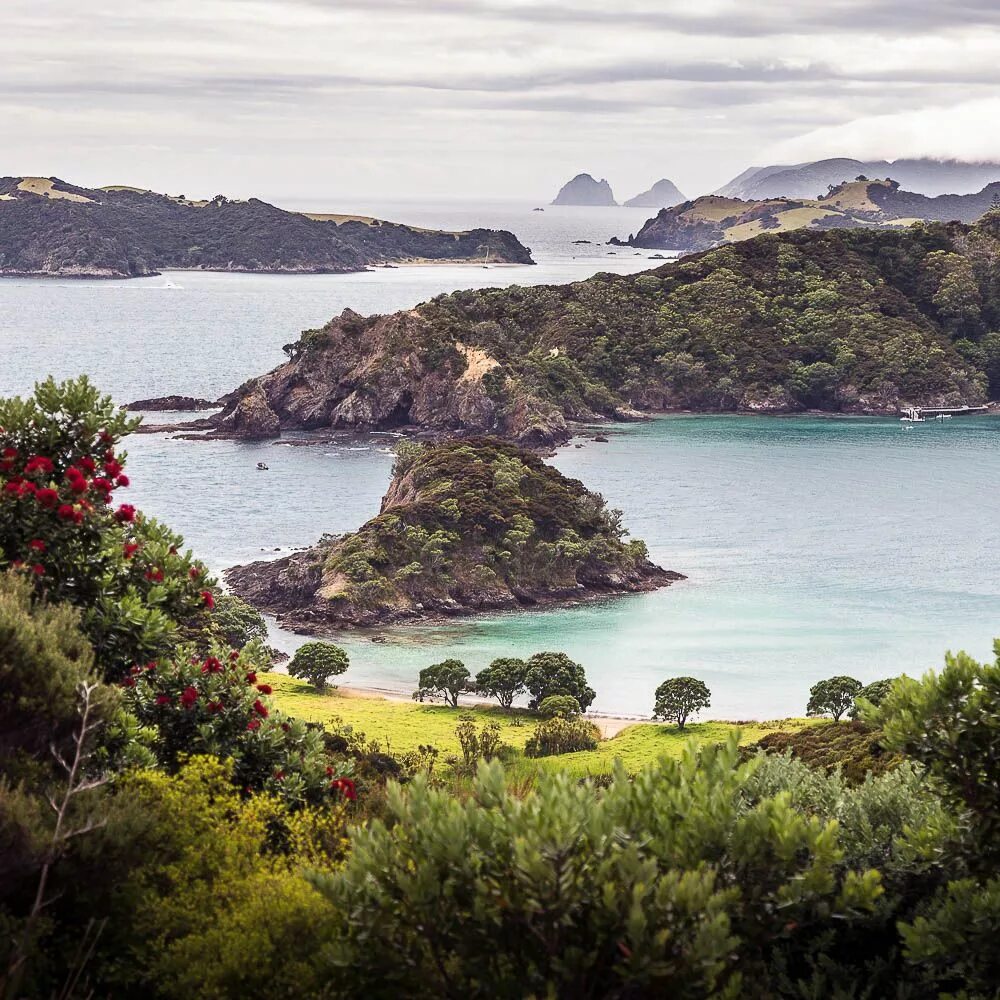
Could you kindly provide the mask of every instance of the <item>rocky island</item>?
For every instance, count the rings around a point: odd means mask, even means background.
[[[530,252],[510,232],[480,229],[463,232],[430,231],[367,217],[313,215],[286,211],[257,199],[238,201],[219,195],[209,201],[193,201],[128,187],[81,188],[55,178],[0,177],[0,276],[127,278],[153,275],[164,269],[192,269],[260,273],[347,273],[382,264],[420,260],[473,261],[532,264]]]
[[[642,414],[666,411],[896,413],[904,406],[979,404],[1000,397],[1000,293],[995,261],[1000,259],[1000,214],[991,212],[977,226],[932,223],[900,230],[856,229],[766,234],[628,276],[604,274],[568,285],[458,291],[393,315],[365,317],[349,311],[285,346],[289,361],[222,398],[220,414],[176,428],[230,437],[276,437],[284,430],[406,430],[445,435],[497,435],[533,448],[567,441],[572,421],[641,418]]]
[[[325,538],[310,549],[280,559],[235,567],[226,573],[227,582],[237,594],[260,609],[277,615],[283,626],[302,631],[405,622],[513,608],[530,608],[616,594],[654,590],[684,577],[651,564],[644,543],[627,539],[618,511],[609,510],[602,498],[543,462],[535,454],[494,439],[475,439],[431,445],[402,443],[379,515],[351,534]]]
[[[625,207],[637,207],[658,209],[671,207],[685,201],[685,197],[670,179],[660,179],[651,188],[623,202]]]
[[[551,204],[567,206],[588,206],[609,207],[617,205],[611,187],[606,179],[596,180],[588,173],[581,173],[566,183],[560,190]]]

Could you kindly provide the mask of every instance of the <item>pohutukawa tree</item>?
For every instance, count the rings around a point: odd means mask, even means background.
[[[683,676],[666,680],[656,689],[655,696],[654,718],[665,721],[676,722],[679,729],[683,729],[689,717],[701,710],[709,707],[711,694],[705,683],[695,677]]]
[[[582,711],[586,711],[595,699],[596,692],[588,685],[584,668],[562,652],[542,652],[532,655],[528,661],[524,684],[531,695],[530,707],[536,710],[544,699],[551,695],[568,695],[575,698]]]
[[[427,699],[441,698],[449,706],[457,708],[459,695],[463,692],[471,689],[470,673],[461,660],[455,659],[447,659],[439,663],[434,664],[422,670],[419,675],[418,688],[413,694],[413,699],[422,702]]]
[[[320,642],[307,642],[297,649],[289,664],[288,671],[290,675],[307,680],[319,692],[325,691],[331,678],[345,672],[350,664],[348,654],[341,648],[332,644]]]
[[[515,698],[526,690],[525,683],[527,664],[522,658],[502,657],[494,660],[475,676],[476,692],[495,698],[504,709],[510,709]]]
[[[811,689],[806,711],[808,716],[831,715],[835,721],[839,721],[843,715],[852,709],[863,686],[860,681],[845,675],[838,675],[818,682]]]

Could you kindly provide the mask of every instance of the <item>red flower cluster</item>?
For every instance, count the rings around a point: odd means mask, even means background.
[[[346,800],[355,801],[357,797],[355,782],[349,778],[339,778],[330,782],[329,787],[331,791],[339,792]]]
[[[186,708],[192,708],[196,703],[199,696],[197,689],[193,686],[189,685],[183,692],[180,699],[182,705]]]

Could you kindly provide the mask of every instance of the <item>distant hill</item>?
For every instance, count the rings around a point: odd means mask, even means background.
[[[687,200],[672,181],[665,179],[660,179],[648,190],[643,192],[624,202],[625,207],[660,208],[668,208]]]
[[[1000,197],[1000,182],[990,184],[975,194],[929,196],[902,190],[894,180],[848,181],[835,187],[824,198],[810,199],[775,198],[749,201],[711,194],[661,211],[626,241],[615,239],[610,242],[648,249],[667,249],[696,252],[726,243],[738,242],[767,232],[786,232],[797,229],[869,228],[904,227],[918,221],[958,221],[970,223],[982,217]]]
[[[825,194],[829,188],[860,177],[891,177],[904,189],[930,196],[946,194],[971,194],[1000,179],[1000,164],[992,162],[972,163],[926,159],[899,159],[895,161],[863,161],[851,158],[833,158],[805,163],[750,168],[713,193],[720,196],[745,200],[759,200],[773,198],[817,198]]]
[[[273,273],[340,273],[364,270],[367,266],[418,259],[466,261],[483,259],[488,250],[491,261],[533,263],[529,251],[510,232],[481,229],[456,233],[420,229],[376,219],[314,216],[284,210],[257,199],[238,201],[218,196],[209,201],[194,201],[124,186],[88,190],[54,178],[1,177],[0,182],[0,275],[124,278],[154,274],[163,269],[194,269]]]
[[[606,179],[596,180],[588,173],[581,173],[565,184],[551,203],[553,205],[592,206],[616,206],[616,202],[611,188]]]

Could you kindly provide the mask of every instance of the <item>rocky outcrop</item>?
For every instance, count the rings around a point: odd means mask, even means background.
[[[668,179],[660,179],[649,189],[624,202],[624,207],[637,207],[658,209],[671,207],[687,200],[672,181]]]
[[[160,397],[136,400],[124,405],[126,409],[132,411],[155,412],[163,411],[174,412],[196,411],[216,408],[220,404],[205,399],[181,395],[169,395]]]
[[[493,439],[474,439],[422,447],[411,445],[400,454],[379,515],[349,535],[325,539],[315,547],[280,559],[232,568],[225,577],[235,592],[259,608],[278,615],[282,626],[305,631],[417,621],[479,612],[576,602],[597,596],[648,591],[684,578],[651,563],[641,541],[627,540],[615,514],[607,511],[603,500],[541,461],[536,455]]]
[[[567,206],[597,206],[608,207],[617,205],[610,185],[606,179],[596,180],[590,175],[586,173],[581,173],[566,183],[560,190],[551,204]]]
[[[278,416],[270,407],[267,396],[260,386],[255,386],[224,412],[213,426],[212,433],[221,437],[245,440],[263,440],[280,436],[281,424]]]

